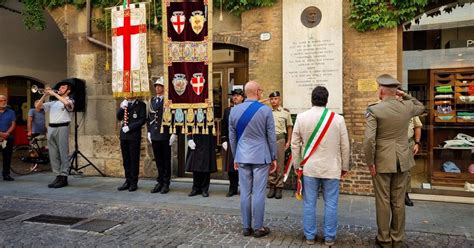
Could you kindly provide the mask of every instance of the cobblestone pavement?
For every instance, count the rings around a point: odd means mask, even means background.
[[[241,235],[240,217],[239,213],[231,213],[224,211],[214,211],[218,208],[183,208],[178,205],[156,206],[134,206],[115,204],[101,204],[65,201],[57,201],[53,202],[49,199],[13,197],[0,197],[0,211],[7,210],[21,211],[25,213],[6,220],[0,220],[0,247],[265,247],[306,247],[303,237],[301,220],[297,217],[285,216],[275,216],[267,214],[265,222],[273,232],[267,237],[258,239]],[[22,221],[38,214],[44,214],[86,218],[90,219],[95,218],[119,221],[124,222],[120,225],[101,233],[72,230],[69,226],[33,223]],[[412,232],[408,231],[405,245],[409,247],[474,247],[474,241],[468,236],[448,235],[437,233]],[[339,227],[337,243],[335,247],[374,247],[375,228],[355,225],[344,225]],[[322,247],[321,243],[317,243],[314,247]]]

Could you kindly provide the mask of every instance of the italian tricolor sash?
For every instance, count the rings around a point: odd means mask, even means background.
[[[316,150],[327,132],[327,131],[333,120],[335,113],[325,108],[321,117],[311,135],[307,143],[303,153],[303,158],[300,164],[302,168],[305,164],[310,157]],[[297,174],[298,178],[297,185],[297,193],[296,191],[295,196],[298,200],[302,200],[302,180],[301,182],[302,174],[302,169],[301,167]]]
[[[324,137],[335,115],[335,113],[325,108],[321,117],[311,135],[308,141],[304,150],[302,162],[301,160],[300,164],[302,166],[304,166],[311,155],[314,153]]]

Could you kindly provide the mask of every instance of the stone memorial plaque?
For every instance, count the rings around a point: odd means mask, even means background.
[[[328,108],[338,113],[342,113],[343,65],[342,60],[343,52],[342,0],[283,0],[283,83],[284,101],[283,106],[288,109],[294,114],[307,110],[311,107],[311,90],[318,85],[327,87],[329,93]]]

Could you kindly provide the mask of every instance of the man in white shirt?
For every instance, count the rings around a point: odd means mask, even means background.
[[[50,161],[53,172],[57,175],[55,180],[47,186],[50,188],[60,188],[68,185],[67,176],[68,176],[70,164],[69,163],[69,124],[71,121],[71,114],[74,108],[74,100],[69,96],[73,90],[73,85],[68,82],[60,82],[56,84],[55,91],[49,87],[46,87],[43,95],[35,107],[38,112],[43,108],[49,114],[48,141],[48,145]],[[57,100],[44,103],[44,100],[49,96],[54,96]]]

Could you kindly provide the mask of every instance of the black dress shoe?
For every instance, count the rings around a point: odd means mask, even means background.
[[[263,237],[269,234],[270,233],[270,229],[267,227],[262,227],[261,229],[255,230],[253,235],[256,239],[257,238]]]
[[[192,190],[188,195],[190,197],[195,196],[202,193],[202,192],[196,190]]]
[[[414,206],[414,204],[410,198],[408,194],[409,193],[406,193],[405,198],[405,204],[406,206],[410,206],[410,207]]]
[[[130,192],[136,191],[137,189],[138,188],[136,183],[132,183],[134,184],[130,184],[130,186],[128,190]]]
[[[157,193],[161,191],[163,187],[163,185],[162,185],[158,183],[159,184],[156,184],[154,188],[149,192],[153,193]]]
[[[281,199],[282,197],[282,188],[276,188],[275,195],[275,199]]]
[[[126,181],[127,182],[122,183],[124,184],[116,189],[119,191],[123,191],[126,190],[130,188],[130,183]]]
[[[14,181],[14,178],[9,175],[5,175],[7,176],[3,176],[3,180],[6,181]]]
[[[54,181],[49,184],[48,183],[48,188],[53,188],[54,184],[56,184],[59,179],[59,176],[57,176]]]
[[[243,236],[251,236],[253,233],[253,229],[251,228],[244,228],[243,231]]]
[[[163,194],[167,194],[170,190],[168,185],[164,185],[161,190],[160,193]]]
[[[203,197],[209,197],[209,195],[208,191],[203,191],[202,194]]]
[[[67,176],[59,176],[58,180],[55,184],[54,183],[52,187],[55,188],[61,188],[69,185],[68,184]]]
[[[275,196],[275,192],[276,194],[275,189],[275,187],[271,186],[270,185],[269,193],[268,191],[267,198],[274,198]]]
[[[228,194],[227,192],[226,197],[232,197],[233,195],[237,195],[238,194],[238,190],[230,189],[229,188]]]

